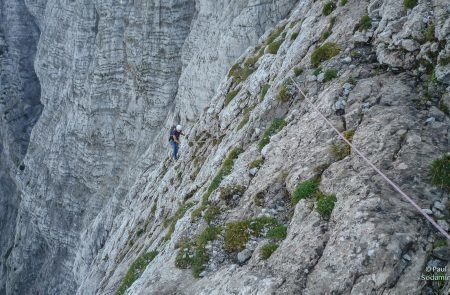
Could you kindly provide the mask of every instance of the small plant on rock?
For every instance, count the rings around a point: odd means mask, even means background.
[[[341,0],[340,3],[341,6],[345,6],[348,2],[348,0]]]
[[[340,53],[340,48],[336,43],[328,42],[315,49],[311,56],[311,62],[312,66],[317,67],[319,66],[321,62],[328,60]]]
[[[261,88],[260,97],[260,98],[261,103],[264,99],[270,87],[270,84],[264,84]]]
[[[277,133],[284,128],[287,124],[285,120],[283,119],[275,119],[271,124],[264,132],[261,138],[258,147],[259,145],[259,150],[262,150],[270,141],[270,137],[275,134]]]
[[[267,236],[269,238],[273,240],[282,240],[286,238],[287,234],[287,227],[284,225],[279,225],[277,226],[272,228],[268,231]]]
[[[251,169],[254,168],[260,168],[264,162],[264,159],[260,158],[260,159],[255,160],[249,163],[248,167]]]
[[[331,2],[327,2],[324,6],[322,12],[324,16],[327,16],[332,13],[335,8],[336,8],[336,4],[335,3],[330,1]]]
[[[337,71],[334,69],[327,69],[324,74],[324,82],[327,82],[333,80],[335,78],[337,78]]]
[[[150,262],[157,256],[158,252],[152,251],[141,255],[132,263],[116,293],[116,295],[120,295],[125,294],[126,291],[141,275]]]
[[[235,89],[235,90],[228,92],[229,93],[225,96],[224,105],[226,106],[235,98],[238,93],[239,93],[240,89]]]
[[[291,84],[290,80],[285,80],[280,87],[278,91],[277,98],[277,100],[281,102],[285,102],[289,101],[292,97],[291,90]]]
[[[296,39],[298,37],[299,33],[297,32],[295,32],[291,34],[291,39],[292,41]]]
[[[450,153],[439,158],[434,160],[431,165],[430,173],[431,179],[432,184],[438,187],[439,187],[445,191],[450,192]]]
[[[260,253],[261,257],[263,260],[267,260],[273,253],[274,252],[275,252],[278,247],[278,245],[274,243],[269,243],[261,247]]]
[[[291,201],[294,206],[302,199],[310,198],[310,197],[314,196],[315,193],[319,191],[320,179],[321,178],[313,178],[302,182],[297,185],[293,193]]]
[[[359,31],[365,31],[371,29],[372,25],[371,18],[366,14],[361,17],[360,21],[357,26]]]
[[[335,195],[325,195],[321,194],[318,198],[316,210],[324,217],[330,217],[333,209],[334,209],[335,203],[337,199]]]
[[[416,0],[403,0],[403,4],[405,8],[410,9],[414,8],[417,4],[418,1]]]
[[[294,69],[294,73],[296,77],[300,76],[304,71],[303,68],[295,67]]]
[[[279,41],[275,41],[270,44],[267,49],[267,52],[271,54],[277,54],[278,51],[280,47],[284,40],[277,40]]]

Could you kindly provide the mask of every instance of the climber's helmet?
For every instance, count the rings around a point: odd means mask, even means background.
[[[182,131],[182,126],[181,125],[177,125],[176,128],[177,131],[180,132]]]

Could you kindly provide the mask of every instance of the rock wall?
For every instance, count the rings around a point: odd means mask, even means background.
[[[9,257],[13,248],[14,237],[17,213],[20,201],[20,196],[15,181],[16,173],[24,168],[22,161],[27,149],[31,130],[41,112],[40,97],[40,85],[33,69],[33,65],[39,34],[39,30],[34,19],[21,0],[8,3],[1,1],[0,6],[0,168],[0,294],[6,294],[6,274],[12,270],[7,267],[6,261]]]
[[[2,263],[2,286],[8,294],[73,294],[84,279],[93,259],[106,242],[113,218],[126,207],[129,188],[142,171],[149,170],[163,156],[160,151],[166,142],[166,118],[182,117],[183,121],[193,120],[210,99],[205,94],[212,93],[231,64],[247,47],[256,43],[259,36],[274,25],[290,11],[294,1],[281,1],[266,3],[262,1],[225,1],[212,4],[208,1],[179,0],[169,1],[6,1],[2,2],[2,13],[21,24],[34,24],[33,30],[23,30],[32,36],[23,36],[18,42],[27,60],[22,73],[40,78],[33,92],[30,82],[25,89],[37,95],[36,103],[41,102],[44,107],[36,125],[26,122],[25,128],[33,128],[29,146],[27,139],[21,154],[27,153],[18,171],[1,168],[3,173],[13,176],[6,179],[2,207],[11,212],[2,235],[7,239],[2,246],[2,253],[8,253],[6,263]],[[201,86],[190,78],[190,67],[195,69],[205,84]],[[206,72],[198,64],[211,59],[215,59]],[[17,185],[21,201],[11,193]],[[7,47],[13,46],[13,39],[5,37]],[[20,32],[11,29],[10,36],[18,36]],[[19,103],[25,103],[27,98],[18,96]],[[23,60],[11,60],[12,65],[20,64]],[[6,17],[2,27],[10,29]],[[223,29],[222,39],[217,34]],[[17,148],[15,143],[7,147]],[[13,204],[17,211],[9,209]],[[92,234],[92,239],[84,239]]]
[[[27,76],[9,78],[7,85],[32,80],[36,85],[29,103],[24,88],[18,88],[14,104],[21,115],[27,102],[35,110],[31,118],[20,123],[32,136],[24,136],[19,150],[11,134],[17,123],[1,119],[1,209],[8,212],[0,240],[2,258],[0,294],[333,294],[390,294],[443,292],[448,286],[416,279],[430,267],[448,266],[448,247],[424,219],[401,198],[329,129],[293,85],[293,78],[346,137],[448,229],[448,189],[431,185],[429,169],[431,162],[449,152],[450,62],[450,34],[449,7],[445,0],[409,2],[386,0],[360,1],[205,1],[201,0],[143,1],[46,1],[24,2],[3,0],[1,8],[27,30],[13,30],[2,21],[2,45],[12,49],[17,32],[27,32],[28,51],[21,52],[27,59],[0,56],[1,63],[21,64]],[[178,163],[167,157],[167,129],[175,121],[186,126]],[[30,66],[33,59],[39,85]],[[37,43],[36,59],[32,46]]]

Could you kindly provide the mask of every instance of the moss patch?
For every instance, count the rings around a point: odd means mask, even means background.
[[[312,66],[317,67],[324,61],[328,60],[340,53],[340,48],[336,43],[328,42],[315,49],[311,56],[311,62]]]
[[[115,295],[120,295],[125,294],[126,291],[141,275],[150,262],[157,256],[158,252],[152,251],[144,254],[140,256],[132,263]]]
[[[283,119],[275,119],[271,124],[264,132],[260,141],[258,145],[260,152],[270,141],[270,137],[275,134],[277,133],[284,128],[287,124],[285,120]]]

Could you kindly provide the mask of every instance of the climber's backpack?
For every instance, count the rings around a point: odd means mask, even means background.
[[[172,135],[174,135],[176,128],[175,124],[174,126],[171,127],[169,135],[169,142],[173,141],[173,139]]]

